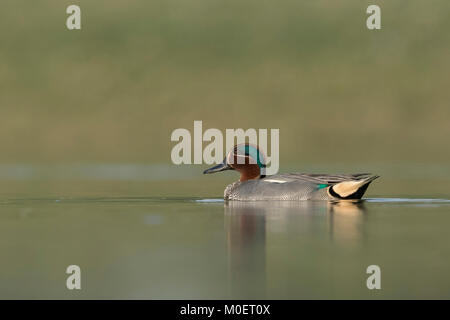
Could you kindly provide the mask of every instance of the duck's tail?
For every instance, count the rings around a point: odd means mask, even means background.
[[[330,187],[329,191],[330,195],[338,199],[361,199],[371,182],[381,176],[374,175],[363,179],[358,180],[354,180],[344,181],[336,184]]]

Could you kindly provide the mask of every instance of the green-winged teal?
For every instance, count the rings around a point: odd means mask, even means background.
[[[371,182],[380,176],[365,173],[361,174],[346,174],[342,175],[324,174],[305,174],[301,173],[287,174],[280,174],[268,176],[264,175],[265,166],[263,161],[264,157],[257,147],[247,144],[236,145],[227,155],[222,163],[204,171],[204,174],[208,174],[228,170],[236,170],[241,174],[240,180],[227,186],[224,192],[224,198],[227,200],[330,200],[353,199],[361,199],[366,190]]]

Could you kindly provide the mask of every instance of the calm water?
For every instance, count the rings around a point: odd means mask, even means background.
[[[240,202],[225,203],[220,198],[78,197],[67,198],[23,197],[13,197],[0,200],[0,298],[135,298],[142,299],[179,298],[209,299],[222,298],[376,298],[450,298],[450,231],[450,201],[444,199],[370,198],[357,203],[299,202],[252,203]],[[82,291],[66,290],[66,267],[72,264],[80,265],[82,274]],[[369,291],[366,287],[366,267],[373,264],[380,265],[382,274],[381,283],[382,289]]]

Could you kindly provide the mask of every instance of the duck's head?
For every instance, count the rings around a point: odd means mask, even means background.
[[[236,170],[241,174],[240,181],[245,181],[264,177],[265,173],[265,158],[263,153],[257,147],[247,143],[234,146],[228,153],[224,159],[223,162],[215,166],[204,171],[203,173],[206,174],[214,173],[227,170]]]

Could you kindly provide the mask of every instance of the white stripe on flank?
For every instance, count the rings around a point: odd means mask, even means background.
[[[288,181],[283,180],[267,179],[263,180],[266,182],[281,183],[285,183]]]

